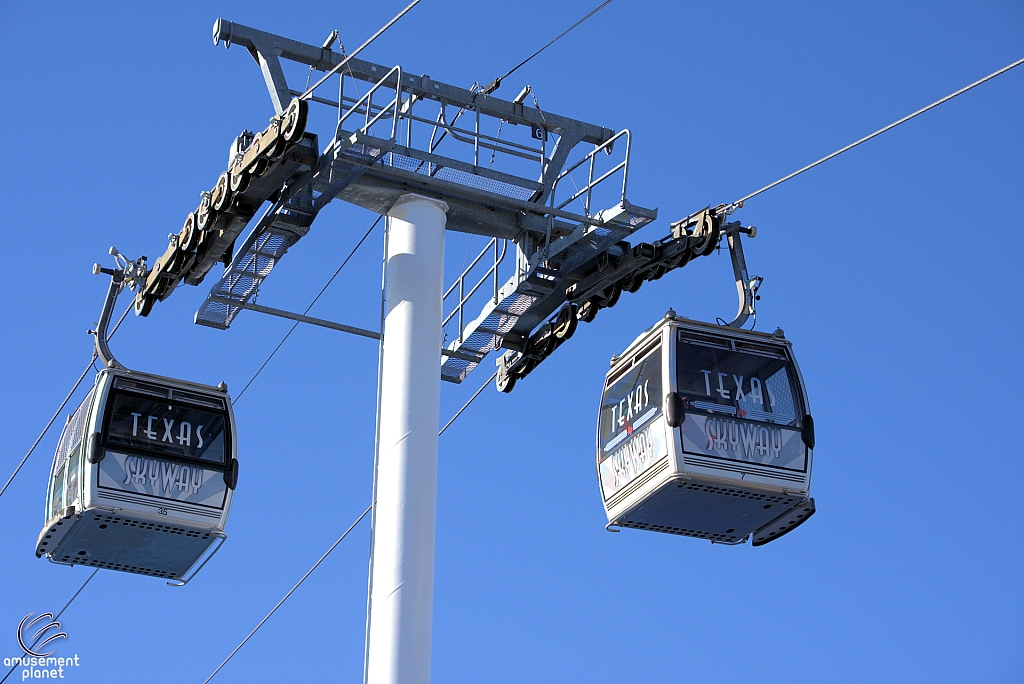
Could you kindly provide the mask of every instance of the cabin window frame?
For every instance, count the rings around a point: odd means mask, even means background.
[[[224,401],[221,409],[184,400],[175,395],[177,391],[196,393],[190,390],[184,390],[171,386],[164,387],[169,393],[161,397],[151,392],[121,387],[114,383],[107,394],[101,429],[100,449],[110,450],[192,466],[200,465],[204,468],[220,472],[227,472],[230,467],[233,456],[233,425],[229,406]],[[223,461],[220,462],[167,453],[119,443],[111,443],[109,437],[110,425],[113,415],[114,402],[119,394],[150,401],[166,402],[173,406],[191,409],[221,416],[224,422],[223,434],[224,438]]]
[[[51,467],[47,496],[47,520],[62,513],[74,501],[83,499],[84,490],[83,457],[86,429],[90,421],[96,390],[95,385],[90,390],[74,412],[70,415],[60,436]],[[76,496],[68,497],[68,486],[72,466],[76,466]],[[61,482],[60,497],[57,496],[58,478]]]
[[[737,414],[734,418],[741,421],[748,421],[767,425],[771,424],[789,429],[800,430],[808,413],[807,403],[797,365],[788,345],[775,345],[765,342],[749,340],[738,340],[730,336],[717,339],[704,331],[693,331],[680,327],[673,336],[675,359],[671,380],[674,387],[679,391],[680,363],[683,356],[683,345],[690,345],[738,354],[771,358],[782,361],[789,385],[791,399],[793,403],[793,424],[787,424],[742,417]],[[713,415],[712,411],[695,407],[687,409]],[[767,379],[762,382],[762,391],[768,394]],[[724,407],[734,407],[730,404],[720,404]],[[719,403],[712,400],[708,403]]]
[[[662,386],[659,390],[656,397],[651,398],[652,403],[657,407],[657,412],[651,420],[655,420],[664,413],[663,396],[666,390],[664,386],[664,376],[666,363],[664,342],[660,333],[640,348],[618,364],[608,374],[601,393],[597,428],[597,442],[596,449],[598,470],[601,463],[614,453],[618,447],[606,454],[603,450],[605,446],[602,442],[603,413],[605,406],[605,399],[611,387],[620,381],[633,370],[639,364],[645,362],[648,358],[656,356],[658,360],[658,381]]]

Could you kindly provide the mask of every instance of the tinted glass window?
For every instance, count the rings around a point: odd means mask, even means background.
[[[80,445],[75,450],[68,467],[66,499],[69,504],[73,502],[79,495],[80,466],[81,466],[82,449]]]
[[[162,456],[193,459],[223,464],[229,447],[225,433],[226,417],[224,413],[201,409],[177,402],[114,391],[108,410],[106,436],[106,445],[129,447]]]
[[[604,460],[636,430],[651,422],[661,411],[663,395],[661,376],[661,346],[659,345],[605,390],[600,411],[600,460]]]
[[[51,486],[51,509],[49,513],[51,518],[59,512],[64,511],[64,506],[63,502],[64,498],[65,470],[63,466],[58,469],[53,478]]]
[[[713,347],[682,340],[677,345],[677,387],[688,409],[694,409],[782,425],[796,425],[799,418],[793,387],[794,374],[790,363],[784,359]]]

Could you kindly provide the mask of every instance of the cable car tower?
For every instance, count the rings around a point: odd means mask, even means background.
[[[497,86],[461,88],[393,66],[375,64],[332,50],[337,33],[318,47],[219,19],[213,27],[213,43],[246,48],[260,67],[276,113],[264,131],[243,131],[230,145],[228,163],[146,276],[135,297],[136,312],[145,317],[182,282],[198,286],[219,262],[225,268],[195,315],[195,323],[226,330],[242,310],[248,309],[382,339],[379,441],[374,487],[374,519],[367,640],[366,679],[373,684],[429,682],[432,611],[440,381],[460,383],[493,351],[498,353],[497,388],[507,393],[573,335],[579,321],[592,322],[600,309],[614,306],[622,295],[728,243],[741,304],[728,330],[738,329],[752,312],[760,279],[748,275],[739,238],[756,230],[725,219],[736,206],[709,207],[671,225],[671,233],[652,243],[631,244],[627,238],[657,218],[657,210],[632,204],[627,198],[631,140],[629,130],[617,131],[542,110],[528,86],[510,101],[492,95]],[[387,216],[385,314],[381,331],[368,331],[257,305],[252,300],[284,254],[309,232],[320,210],[335,198]],[[490,241],[448,291],[442,289],[446,230],[483,236]],[[337,99],[292,89],[285,76],[282,59],[337,78]],[[311,104],[328,108],[335,123],[323,140],[306,128]],[[612,523],[624,515],[621,492],[609,514]],[[622,525],[658,529],[640,518],[621,518]],[[442,331],[452,324],[457,328],[450,340]]]

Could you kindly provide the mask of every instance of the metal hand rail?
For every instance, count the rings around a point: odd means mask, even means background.
[[[496,137],[466,129],[455,127],[454,122],[450,124],[443,120],[435,120],[411,114],[410,112],[404,112],[401,116],[412,121],[417,121],[428,124],[445,131],[458,141],[468,144],[474,144],[474,139],[479,139],[479,146],[506,154],[523,158],[535,162],[543,162],[544,158],[538,148],[508,140],[503,140]]]
[[[629,129],[624,129],[602,144],[597,146],[593,150],[571,166],[563,170],[554,181],[552,188],[552,204],[554,200],[554,193],[559,181],[586,162],[590,161],[588,181],[585,186],[555,208],[561,209],[585,194],[584,212],[589,218],[593,188],[621,169],[623,170],[622,193],[621,199],[625,201],[628,178],[628,166],[631,142],[631,134]],[[594,178],[595,158],[598,152],[603,151],[610,152],[615,140],[623,136],[627,139],[624,160],[595,180]]]
[[[349,109],[340,117],[336,129],[335,140],[341,135],[343,123],[365,103],[365,115],[364,124],[360,131],[368,132],[377,121],[389,110],[394,112],[390,115],[392,122],[392,129],[390,140],[395,141],[397,134],[397,127],[399,115],[398,111],[402,93],[401,78],[401,65],[396,65],[371,88]],[[381,86],[392,87],[385,85],[391,76],[397,73],[397,78],[395,88],[395,98],[383,107],[371,120],[370,116],[371,110],[374,106],[372,100],[373,95]]]
[[[446,300],[455,290],[459,290],[459,303],[442,322],[442,327],[446,326],[457,313],[459,332],[457,340],[461,342],[464,328],[463,313],[464,305],[487,280],[493,274],[493,301],[497,304],[499,287],[498,278],[498,268],[504,259],[507,251],[507,240],[501,240],[501,251],[499,256],[498,249],[498,238],[492,238],[479,254],[445,293],[442,297],[442,301]],[[465,278],[493,245],[494,252],[494,263],[470,290],[468,294],[464,292]]]

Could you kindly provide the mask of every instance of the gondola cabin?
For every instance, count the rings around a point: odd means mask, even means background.
[[[695,537],[735,545],[752,536],[755,547],[774,540],[804,522],[815,510],[809,495],[814,437],[804,385],[790,345],[780,331],[770,334],[681,319],[671,314],[641,336],[620,356],[613,359],[602,397],[598,430],[597,471],[609,527],[626,527]]]
[[[212,387],[111,367],[99,371],[93,388],[66,424],[58,444],[49,479],[44,526],[36,546],[36,554],[59,564],[92,566],[182,581],[205,554],[207,560],[225,538],[224,530],[238,473],[233,413],[225,386]]]

